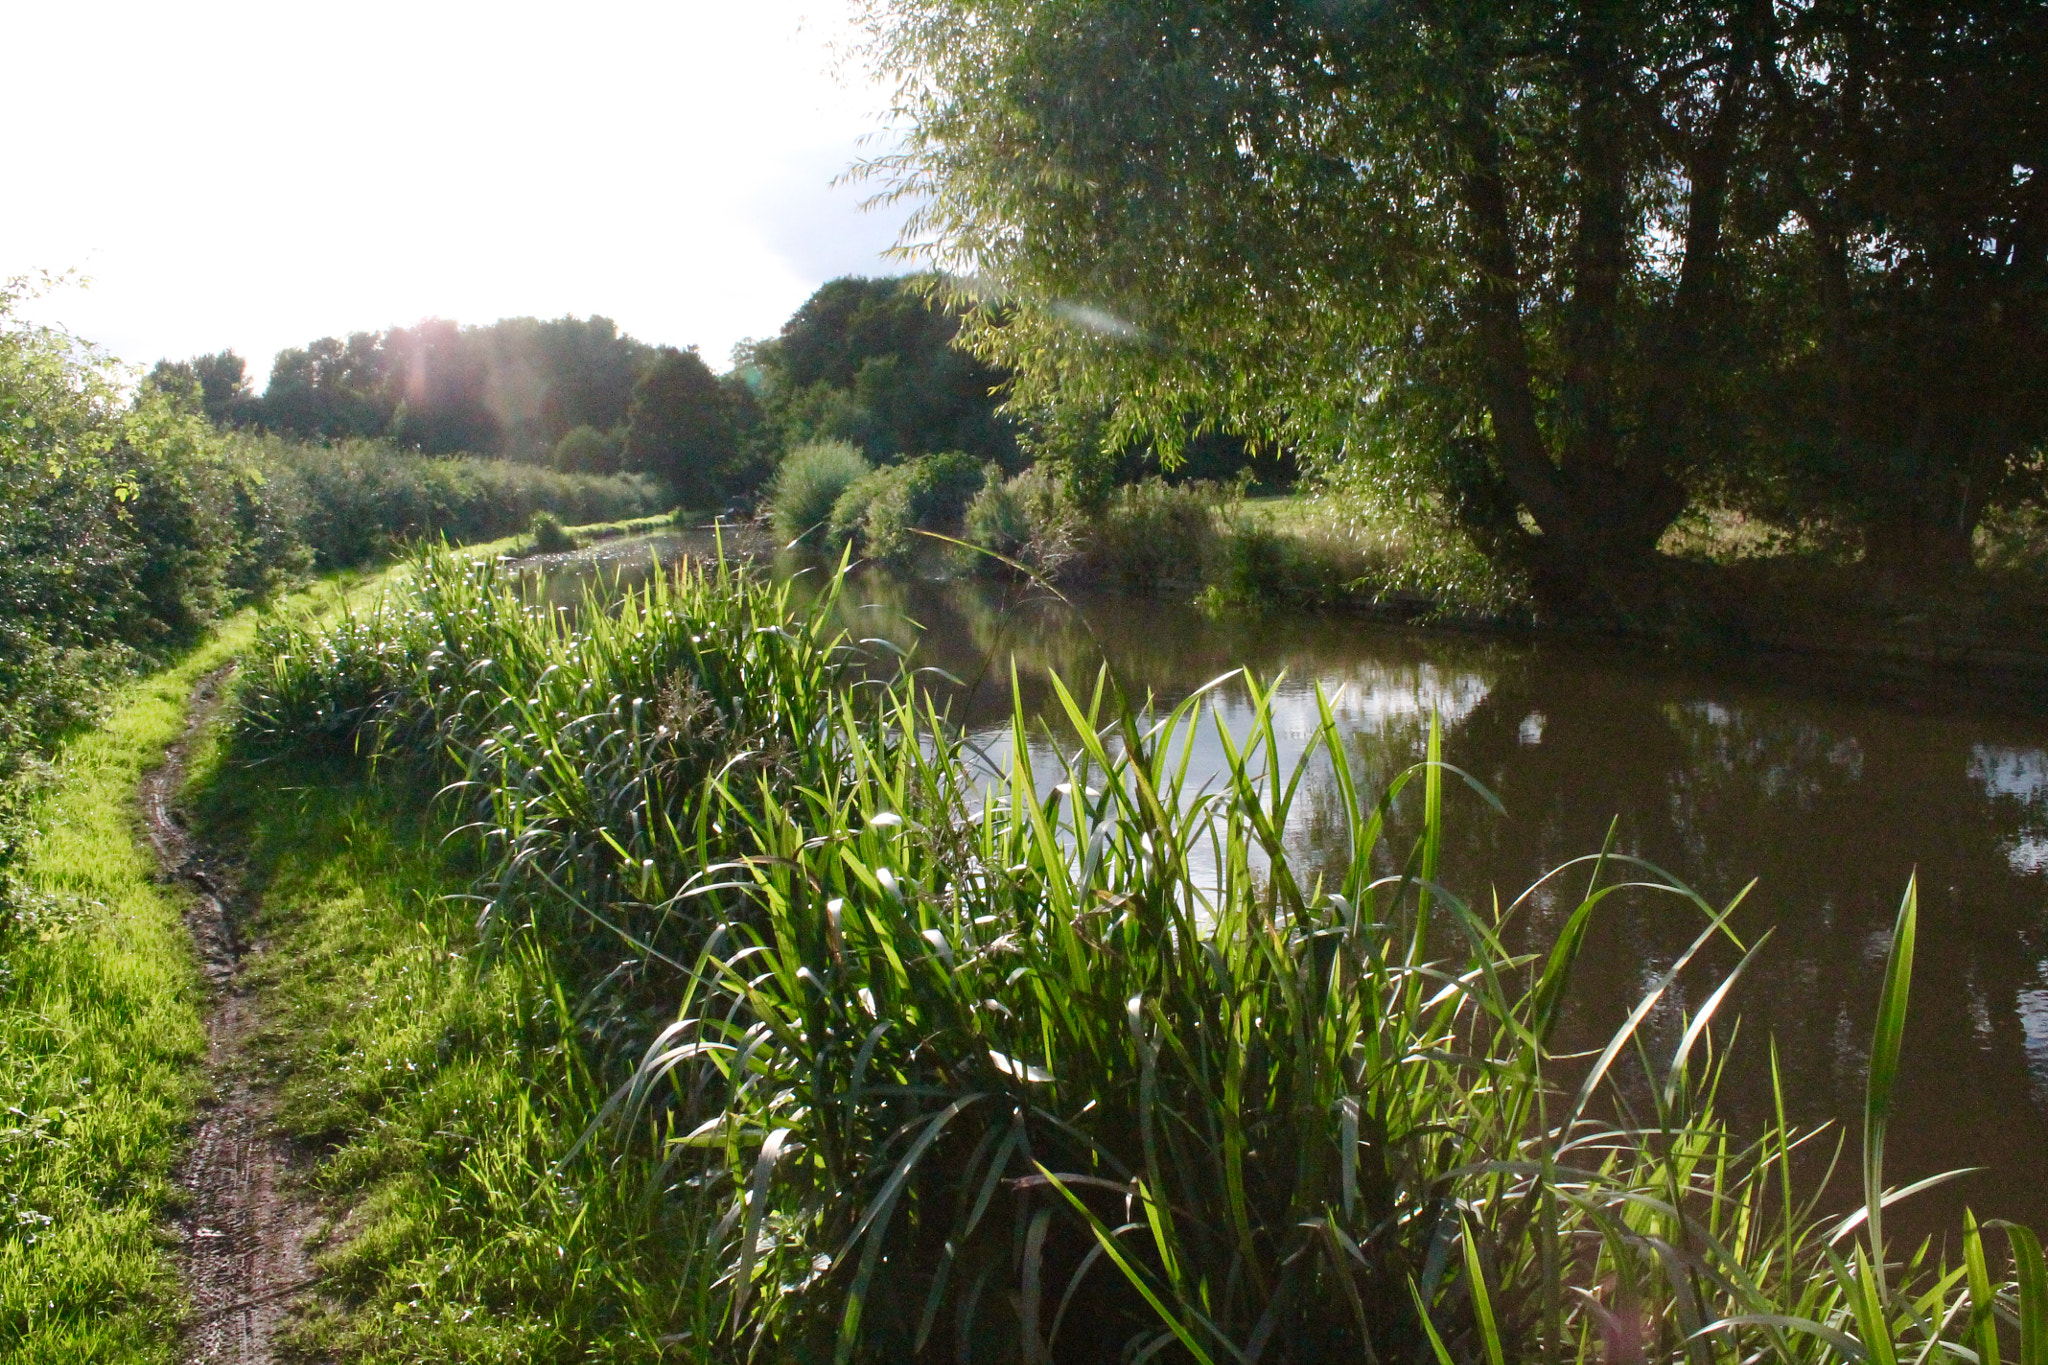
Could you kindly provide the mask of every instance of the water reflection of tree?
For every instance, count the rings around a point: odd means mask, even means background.
[[[2023,1006],[2044,989],[2043,879],[2013,854],[2017,830],[2041,829],[2048,784],[1997,783],[1981,738],[1943,718],[1776,696],[1625,659],[1545,649],[1500,667],[1484,700],[1448,730],[1446,753],[1500,795],[1509,815],[1490,818],[1476,801],[1464,801],[1444,863],[1451,884],[1514,894],[1558,861],[1599,848],[1613,821],[1615,849],[1652,860],[1719,901],[1761,878],[1736,925],[1746,938],[1774,926],[1773,943],[1735,999],[1750,1032],[1777,1038],[1789,1089],[1806,1120],[1853,1115],[1860,1105],[1864,1054],[1889,933],[1908,874],[1920,872],[1923,916],[1907,1083],[1893,1145],[1901,1176],[1981,1161],[2005,1172],[1979,1183],[1974,1196],[2039,1217],[2048,1195],[2019,1181],[2048,1151]],[[1636,897],[1609,911],[1578,972],[1581,1039],[1607,1027],[1694,935],[1701,920],[1675,903]],[[1412,756],[1420,724],[1352,734],[1350,758],[1363,783],[1378,783]],[[1759,1120],[1767,1103],[1762,1047],[1748,1048],[1749,1065],[1731,1078],[1732,1105]],[[1524,942],[1546,942],[1584,879],[1527,915]],[[2039,752],[2039,727],[2018,726],[2032,748]]]
[[[1917,985],[1891,1159],[1901,1179],[1972,1162],[1995,1170],[1928,1204],[1928,1227],[1960,1198],[2038,1223],[2048,1217],[2048,1191],[2024,1180],[2048,1152],[2040,1088],[2048,1085],[2048,918],[2035,846],[2048,858],[2048,770],[2041,726],[1838,702],[1705,677],[1651,658],[1557,645],[1528,648],[1385,631],[1333,618],[1211,621],[1176,604],[1138,599],[1083,600],[1074,607],[973,584],[908,584],[876,579],[849,596],[849,627],[917,646],[917,660],[980,682],[955,713],[970,724],[995,725],[1010,714],[1013,659],[1026,715],[1051,715],[1050,671],[1087,684],[1105,659],[1128,693],[1171,701],[1235,666],[1296,682],[1283,707],[1298,743],[1313,719],[1306,683],[1346,684],[1356,704],[1343,713],[1346,754],[1362,790],[1374,792],[1420,755],[1432,703],[1445,708],[1446,754],[1501,797],[1505,818],[1454,788],[1445,880],[1482,898],[1491,887],[1510,899],[1548,867],[1599,848],[1613,823],[1615,849],[1654,861],[1718,902],[1760,879],[1736,926],[1746,939],[1774,927],[1774,941],[1732,1001],[1748,1042],[1724,1092],[1739,1121],[1760,1123],[1768,1104],[1765,1034],[1776,1038],[1796,1118],[1854,1118],[1861,1101],[1864,1055],[1887,938],[1907,876],[1917,868],[1924,894]],[[1699,930],[1700,916],[1674,903],[1636,895],[1605,911],[1578,974],[1578,1039],[1608,1027]],[[1309,860],[1340,856],[1342,821],[1326,771],[1304,793],[1289,841]],[[1582,876],[1528,907],[1517,930],[1528,945],[1546,942],[1584,884]],[[1675,1001],[1666,1029],[1734,955],[1722,951]],[[1242,689],[1222,688],[1218,700],[1226,720],[1242,705]]]

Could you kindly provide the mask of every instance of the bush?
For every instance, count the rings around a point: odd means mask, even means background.
[[[799,447],[788,454],[774,477],[768,499],[771,520],[779,537],[792,543],[832,524],[836,504],[851,485],[869,473],[870,465],[854,446],[844,441],[822,441]]]
[[[1224,492],[1212,483],[1173,485],[1153,479],[1115,489],[1088,529],[1088,545],[1081,568],[1088,576],[1136,587],[1197,584],[1207,580],[1222,551],[1218,512]]]
[[[1449,519],[1434,508],[1390,506],[1380,499],[1342,493],[1239,504],[1223,516],[1221,554],[1207,598],[1213,603],[1365,606],[1402,615],[1501,620],[1526,620],[1529,602],[1527,585],[1490,563]]]
[[[19,323],[12,315],[20,292],[0,286],[0,605],[0,779],[63,729],[86,716],[99,685],[148,654],[190,638],[223,611],[303,567],[289,536],[280,534],[289,500],[215,434],[192,394],[145,385],[130,400],[124,375],[110,360],[58,330]]]
[[[1073,555],[1081,527],[1081,513],[1062,481],[1035,466],[1004,482],[995,476],[991,465],[983,487],[968,506],[964,516],[963,537],[970,542],[1047,577],[1057,574]],[[981,557],[976,566],[986,573],[1000,568],[999,562]]]
[[[511,461],[463,457],[430,457],[393,448],[386,442],[356,439],[318,446],[273,436],[240,435],[233,440],[273,483],[291,484],[304,513],[299,532],[324,568],[349,567],[388,554],[397,543],[439,535],[458,542],[495,539],[528,531],[537,512],[547,511],[566,524],[618,521],[657,513],[667,505],[664,490],[647,476],[569,474]]]
[[[557,554],[575,550],[578,545],[577,539],[565,529],[560,519],[551,512],[543,511],[534,514],[530,526],[534,554]]]
[[[623,446],[623,433],[617,430],[607,433],[586,424],[578,426],[565,434],[550,453],[550,464],[560,472],[610,475],[619,472]]]
[[[855,541],[869,558],[901,563],[914,557],[921,544],[918,530],[958,533],[966,506],[984,484],[984,472],[974,458],[959,451],[921,457],[874,471],[852,484],[833,506],[830,533],[837,542]]]

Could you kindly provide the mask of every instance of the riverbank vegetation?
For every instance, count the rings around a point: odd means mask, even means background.
[[[1416,367],[1449,346],[1441,393],[1387,357],[1405,378],[1339,404],[1342,386],[1276,366],[1229,394],[1181,385],[1192,353],[1108,310],[1033,303],[1027,271],[1015,296],[981,298],[940,276],[829,281],[770,339],[741,346],[722,376],[694,351],[644,346],[600,319],[426,325],[323,341],[280,357],[265,398],[207,399],[232,356],[161,365],[154,383],[187,386],[221,425],[288,452],[305,478],[340,481],[374,450],[420,465],[401,479],[372,470],[331,494],[338,509],[379,499],[406,526],[465,537],[524,523],[545,502],[569,521],[616,516],[635,496],[680,502],[692,518],[753,513],[829,558],[841,548],[915,570],[971,567],[916,532],[968,541],[1042,574],[1198,596],[1212,610],[1335,608],[1402,620],[1624,634],[1719,654],[1818,650],[1911,665],[1962,659],[2040,671],[2048,648],[2034,622],[2048,601],[2035,448],[2018,437],[1991,475],[1808,401],[1813,374],[1756,358],[1741,394],[1699,387],[1701,410],[1616,425],[1623,446],[1646,432],[1675,432],[1673,451],[1626,453],[1632,492],[1584,472],[1604,460],[1547,396],[1536,408],[1560,495],[1515,489],[1495,448],[1457,433],[1486,365],[1422,325]],[[1942,499],[1967,484],[1966,535],[1922,534],[1882,509]],[[1544,394],[1578,333],[1544,312],[1528,313]],[[328,535],[364,554],[379,516],[348,515]],[[461,448],[514,458],[419,460],[420,453]],[[1352,316],[1339,307],[1303,304],[1319,327]],[[1807,247],[1796,233],[1769,248],[1790,260]],[[1595,505],[1637,509],[1609,526]],[[1570,524],[1546,532],[1536,502]],[[1687,422],[1719,423],[1694,440]]]
[[[1318,752],[1342,752],[1327,711],[1307,759],[1283,765],[1262,693],[1217,786],[1184,791],[1187,750],[1207,723],[1200,694],[1167,714],[1137,712],[1102,687],[1061,692],[1062,780],[1034,778],[1023,718],[994,768],[971,759],[911,685],[837,633],[830,592],[799,609],[787,590],[725,566],[692,567],[574,618],[529,604],[494,565],[429,558],[374,610],[273,628],[252,661],[211,808],[246,837],[289,949],[278,970],[304,1024],[281,1035],[301,1134],[323,1141],[322,1186],[355,1209],[327,1260],[340,1315],[306,1329],[362,1359],[599,1355],[605,1358],[1326,1360],[1342,1353],[1443,1361],[1988,1358],[2013,1328],[2036,1341],[2048,1310],[2037,1245],[2025,1230],[1961,1229],[1945,1263],[1885,1243],[1883,1144],[1917,925],[1910,888],[1893,939],[1851,1220],[1824,1215],[1784,1124],[1736,1134],[1714,1117],[1725,983],[1692,982],[1684,1017],[1655,1022],[1695,953],[1669,964],[1597,1057],[1552,1053],[1577,947],[1625,882],[1697,918],[1699,946],[1730,937],[1725,910],[1618,856],[1561,869],[1546,947],[1530,958],[1502,946],[1529,903],[1466,902],[1436,880],[1446,784],[1460,780],[1435,751],[1384,793],[1354,792],[1333,768],[1349,854],[1310,869],[1281,840]],[[258,799],[264,768],[288,761],[313,784],[292,810]],[[472,910],[417,897],[470,883]]]
[[[1698,576],[1669,572],[1658,545],[1686,512],[1738,513],[1793,530],[1818,523],[1854,550],[1866,581],[1968,577],[1978,530],[1998,510],[2041,505],[2048,416],[2048,193],[2042,160],[2042,16],[2026,3],[1777,8],[1711,4],[1626,10],[1404,6],[1286,13],[1227,7],[1193,23],[1171,4],[1056,6],[893,0],[868,6],[872,59],[901,89],[904,150],[866,169],[922,204],[914,238],[958,273],[948,290],[972,352],[1011,373],[1010,405],[1056,450],[1089,460],[1147,443],[1167,454],[1217,430],[1297,453],[1305,469],[1375,486],[1400,506],[1438,505],[1488,561],[1523,578],[1546,615],[1654,632]]]
[[[212,624],[243,604],[267,601],[311,572],[361,566],[418,537],[487,540],[521,532],[544,509],[573,522],[611,521],[664,510],[667,490],[640,476],[570,475],[497,461],[434,457],[365,439],[318,446],[250,433],[222,434],[205,418],[198,391],[159,380],[133,387],[117,363],[59,329],[23,324],[14,316],[22,285],[0,290],[0,667],[0,792],[58,737],[89,714],[104,689],[142,664],[195,644]]]

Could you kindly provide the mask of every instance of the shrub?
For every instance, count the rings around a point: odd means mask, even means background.
[[[281,529],[289,499],[216,435],[191,391],[144,385],[130,400],[122,372],[107,358],[56,329],[23,324],[13,317],[19,291],[0,285],[0,781],[19,762],[88,712],[99,685],[154,650],[186,640],[241,599],[260,594],[304,562]]]
[[[1394,506],[1377,497],[1327,491],[1313,496],[1244,504],[1226,514],[1219,592],[1243,600],[1283,601],[1299,605],[1343,604],[1389,610],[1402,615],[1501,620],[1526,620],[1529,604],[1528,585],[1486,559],[1440,509],[1428,506]]]
[[[1081,512],[1059,478],[1034,466],[1006,481],[997,478],[991,465],[984,485],[965,511],[963,537],[971,543],[1016,562],[1043,576],[1055,576],[1073,555],[1081,528]],[[997,561],[980,557],[976,566],[986,573],[1001,568]]]
[[[348,567],[385,555],[404,540],[441,536],[458,542],[494,539],[528,531],[536,512],[548,511],[566,524],[618,521],[660,512],[667,505],[664,489],[648,476],[570,474],[506,460],[418,455],[379,441],[352,439],[319,446],[274,436],[240,435],[233,442],[272,482],[291,484],[303,509],[300,533],[324,568]]]
[[[578,545],[576,538],[567,531],[558,517],[551,512],[541,511],[534,514],[530,526],[534,554],[557,554],[575,550]]]
[[[943,452],[875,470],[849,487],[832,508],[831,530],[835,541],[857,541],[867,557],[901,563],[913,558],[921,546],[918,530],[958,533],[967,503],[983,487],[984,471],[972,457],[960,452]]]
[[[565,473],[614,474],[619,472],[623,445],[623,435],[620,431],[604,432],[586,424],[574,428],[565,434],[550,453],[550,464],[557,470]]]
[[[786,457],[773,478],[768,498],[770,516],[778,536],[792,543],[832,524],[836,504],[849,487],[869,473],[869,464],[852,444],[842,441],[821,441],[796,448]]]
[[[1194,584],[1204,582],[1221,555],[1218,509],[1224,495],[1216,485],[1205,483],[1174,485],[1155,479],[1117,488],[1088,527],[1088,545],[1082,568],[1091,577],[1138,587]]]

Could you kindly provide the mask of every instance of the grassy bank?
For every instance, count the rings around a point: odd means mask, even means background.
[[[184,892],[159,882],[153,857],[140,842],[134,800],[141,780],[181,735],[194,682],[240,656],[256,638],[262,614],[252,608],[228,620],[205,642],[159,670],[116,687],[103,701],[101,719],[60,743],[22,818],[28,832],[14,895],[0,897],[0,1358],[11,1362],[152,1361],[176,1359],[183,1307],[164,1215],[177,1198],[169,1178],[185,1142],[200,1079],[205,1001],[182,916]],[[345,599],[371,603],[389,587],[385,574],[334,576],[284,601],[282,612],[324,616]],[[630,532],[654,521],[578,528],[596,534]],[[516,550],[514,537],[475,548],[481,555]]]
[[[1942,575],[1901,575],[1866,566],[1855,538],[1823,528],[1781,528],[1730,513],[1690,513],[1668,532],[1657,557],[1591,615],[1546,616],[1518,576],[1490,564],[1453,528],[1425,517],[1388,511],[1339,492],[1240,500],[1215,487],[1149,485],[1122,488],[1080,534],[1064,578],[1189,595],[1212,613],[1322,608],[1421,623],[1618,635],[1722,660],[1811,655],[1851,662],[1865,677],[1931,681],[1954,674],[2011,691],[2035,691],[2048,677],[2048,562],[2039,518],[2000,516],[1979,532],[1975,563]]]
[[[309,1355],[365,1362],[653,1358],[678,1296],[690,1292],[676,1261],[690,1236],[641,1208],[641,1181],[621,1178],[596,1158],[554,1171],[603,1102],[584,1053],[602,1042],[604,1021],[577,1014],[578,988],[537,935],[515,934],[482,946],[465,893],[478,869],[433,817],[433,793],[398,780],[375,781],[348,759],[294,761],[283,783],[276,769],[222,765],[216,752],[195,776],[193,799],[206,836],[243,854],[245,883],[260,908],[249,931],[267,943],[249,978],[268,1003],[261,1054],[283,1086],[282,1120],[290,1134],[318,1154],[314,1186],[339,1219],[322,1242],[325,1305],[298,1324],[294,1344]]]
[[[394,1358],[541,1350],[630,1360],[671,1348],[692,1359],[1083,1361],[1566,1360],[1984,1361],[2006,1322],[2048,1342],[2048,1288],[2031,1234],[1962,1232],[1960,1264],[1892,1248],[1882,1234],[1883,1146],[1917,918],[1907,895],[1874,1047],[1859,1188],[1868,1217],[1836,1229],[1794,1183],[1788,1129],[1734,1133],[1714,1113],[1719,982],[1692,983],[1701,1011],[1671,1031],[1649,1028],[1692,954],[1669,967],[1597,1059],[1550,1051],[1579,940],[1620,881],[1653,881],[1713,940],[1725,917],[1649,869],[1592,860],[1565,873],[1584,898],[1556,907],[1556,943],[1534,960],[1502,949],[1503,926],[1527,906],[1466,904],[1434,880],[1446,768],[1433,759],[1404,778],[1423,830],[1412,847],[1388,844],[1383,795],[1282,765],[1263,700],[1215,788],[1182,789],[1202,701],[1144,722],[1110,696],[1070,697],[1067,780],[1040,790],[1021,756],[987,789],[901,686],[842,689],[848,656],[825,601],[801,612],[764,582],[689,573],[575,621],[527,606],[487,568],[434,560],[374,616],[272,635],[249,679],[240,745],[282,763],[376,746],[382,777],[277,840],[267,914],[307,906],[305,946],[280,990],[305,1002],[279,1053],[298,1069],[303,1129],[335,1145],[324,1179],[364,1210],[333,1262],[351,1303],[331,1338]],[[1320,780],[1352,837],[1350,863],[1310,878],[1283,843],[1290,807]],[[420,801],[404,783],[457,780],[438,816],[474,866],[416,870],[434,825],[389,833]],[[473,873],[473,900],[443,909],[410,894]],[[607,1093],[620,1101],[580,1150],[575,1142]],[[301,818],[242,802],[242,826]],[[384,849],[351,871],[321,849]],[[318,865],[327,889],[278,890]]]
[[[204,1000],[181,915],[182,893],[155,881],[155,863],[139,841],[134,801],[138,783],[181,733],[194,681],[231,659],[255,637],[256,619],[246,612],[169,668],[118,689],[102,724],[63,743],[55,758],[55,779],[33,800],[23,913],[0,929],[0,1227],[0,1357],[17,1362],[159,1361],[177,1356],[178,1286],[159,1227],[196,1092]]]

